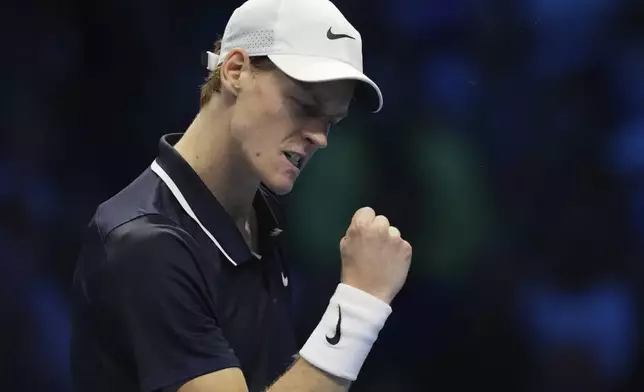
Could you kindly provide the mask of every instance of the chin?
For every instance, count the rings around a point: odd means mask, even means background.
[[[292,191],[294,184],[294,180],[284,177],[279,178],[268,178],[261,182],[274,193],[281,196],[289,193]]]
[[[272,184],[264,184],[274,193],[280,196],[282,196],[288,194],[292,191],[293,186],[292,185],[288,186],[276,186]]]

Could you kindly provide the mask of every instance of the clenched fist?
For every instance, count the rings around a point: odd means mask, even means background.
[[[372,208],[364,207],[355,212],[346,234],[340,242],[340,247],[342,262],[342,282],[366,292],[390,304],[406,281],[410,265],[412,253],[412,246],[401,237],[399,230],[391,226],[387,218],[381,215],[377,216]]]

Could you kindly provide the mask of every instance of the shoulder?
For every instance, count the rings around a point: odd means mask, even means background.
[[[164,250],[180,248],[191,253],[196,245],[191,235],[183,228],[165,216],[158,214],[145,214],[134,218],[114,228],[103,236],[103,241],[109,258],[134,253],[146,253],[163,254]]]
[[[115,228],[104,237],[105,261],[105,270],[113,271],[123,275],[131,275],[135,280],[144,275],[148,278],[169,272],[175,272],[179,269],[184,270],[192,270],[198,257],[198,246],[196,242],[188,232],[164,216],[156,214],[148,214],[131,220]]]
[[[186,229],[182,227],[176,213],[177,207],[171,203],[166,191],[155,174],[148,169],[120,191],[98,206],[86,230],[82,253],[78,265],[86,264],[91,270],[108,265],[118,265],[120,260],[135,257],[140,258],[144,255],[157,258],[170,252],[188,256],[194,252],[195,242]],[[143,262],[149,258],[141,258]]]
[[[199,276],[197,264],[198,248],[195,241],[186,231],[164,216],[156,214],[146,214],[134,218],[114,228],[108,232],[102,232],[94,220],[90,225],[87,238],[77,264],[74,280],[77,287],[83,287],[86,296],[98,296],[110,292],[126,290],[130,287],[137,289],[149,288],[154,289],[180,278],[184,279],[197,280]]]

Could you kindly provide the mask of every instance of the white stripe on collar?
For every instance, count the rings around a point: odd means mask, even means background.
[[[183,195],[177,186],[167,173],[161,168],[155,160],[151,165],[151,169],[155,172],[168,187],[186,213],[196,222],[222,253],[233,265],[237,266],[237,264],[228,254],[221,245],[207,229],[203,225],[196,216]]]

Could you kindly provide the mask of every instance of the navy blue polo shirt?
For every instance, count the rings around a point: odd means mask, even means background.
[[[76,391],[90,392],[113,391],[157,391],[176,390],[185,382],[201,375],[232,367],[241,368],[251,391],[261,391],[286,371],[297,351],[292,319],[289,276],[279,243],[281,231],[279,205],[274,195],[261,188],[253,201],[258,222],[259,254],[252,253],[233,221],[199,177],[173,147],[182,134],[172,134],[161,137],[159,155],[149,168],[120,192],[99,206],[88,227],[73,279],[73,332],[71,349],[72,373]]]

